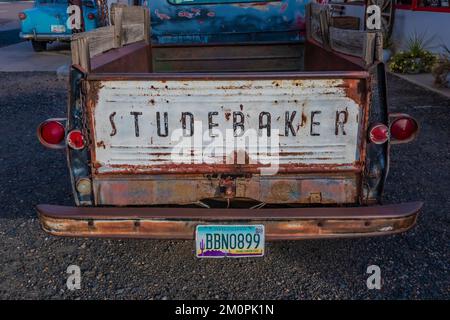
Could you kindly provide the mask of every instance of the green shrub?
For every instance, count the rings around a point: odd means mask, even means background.
[[[436,56],[430,52],[426,50],[413,50],[415,51],[401,52],[394,55],[391,59],[389,63],[389,67],[391,71],[401,73],[413,73],[430,72],[432,67],[436,60]]]
[[[415,31],[412,36],[408,39],[407,44],[407,52],[400,52],[394,55],[391,59],[389,63],[389,67],[391,71],[395,72],[404,73],[413,73],[430,72],[433,65],[437,59],[435,55],[426,49],[431,39],[426,40],[425,33],[420,34]]]

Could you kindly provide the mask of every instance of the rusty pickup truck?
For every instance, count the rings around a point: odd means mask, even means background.
[[[382,33],[365,28],[360,16],[334,16],[331,6],[287,0],[265,1],[154,0],[146,7],[116,5],[111,12],[111,25],[75,35],[72,41],[72,62],[67,118],[46,120],[38,127],[38,138],[44,146],[66,150],[76,206],[38,205],[37,210],[42,227],[48,233],[59,236],[170,239],[196,239],[197,256],[259,256],[263,254],[265,240],[296,240],[300,239],[371,236],[404,232],[415,224],[422,202],[382,204],[382,195],[389,167],[389,150],[392,145],[412,141],[418,133],[419,124],[408,114],[388,114],[385,67],[382,61]]]

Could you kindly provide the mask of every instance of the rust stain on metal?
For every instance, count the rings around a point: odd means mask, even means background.
[[[149,209],[129,208],[125,211],[121,208],[100,208],[88,209],[52,206],[37,206],[41,227],[50,234],[61,236],[147,238],[162,239],[193,239],[196,225],[201,224],[217,223],[219,221],[224,224],[251,223],[265,225],[267,240],[294,240],[314,238],[368,236],[389,234],[407,231],[415,224],[422,203],[407,203],[409,204],[363,208],[267,209],[254,210],[236,209]],[[392,212],[393,208],[397,208],[397,212]],[[358,210],[359,214],[351,213]]]
[[[95,203],[105,205],[143,205],[184,204],[193,203],[203,199],[219,197],[224,198],[238,197],[268,203],[301,203],[306,204],[310,203],[310,190],[321,190],[322,196],[322,203],[337,204],[354,203],[358,198],[356,187],[358,182],[357,175],[353,173],[341,174],[313,174],[285,175],[274,178],[265,178],[258,175],[240,174],[236,171],[229,174],[218,174],[215,178],[211,175],[189,174],[174,174],[142,177],[138,179],[128,175],[114,176],[97,176],[93,181],[94,185]],[[196,190],[194,192],[184,192],[188,189]]]
[[[301,122],[300,126],[302,127],[306,124],[307,120],[307,117],[305,113],[303,112],[302,111],[301,118]]]
[[[271,195],[274,199],[278,199],[282,202],[284,202],[290,199],[290,195],[293,191],[293,190],[290,184],[281,181],[273,184],[271,188]]]
[[[102,141],[98,141],[97,143],[97,147],[100,148],[105,148],[104,142]]]
[[[353,100],[358,104],[361,105],[365,102],[365,98],[364,81],[352,79],[345,79],[342,88],[344,88],[347,97],[351,98]]]

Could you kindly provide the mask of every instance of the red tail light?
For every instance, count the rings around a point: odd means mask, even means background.
[[[21,20],[25,20],[27,16],[26,15],[25,13],[21,12],[18,14],[19,19]]]
[[[89,13],[87,16],[89,20],[94,20],[95,19],[95,15],[93,13]]]
[[[374,124],[369,131],[369,140],[373,143],[378,144],[382,144],[388,141],[389,137],[389,129],[386,125],[382,124]]]
[[[72,130],[67,136],[67,145],[73,149],[78,150],[83,149],[85,145],[85,141],[82,132],[79,130]]]
[[[407,142],[415,138],[418,130],[418,126],[417,122],[413,119],[409,117],[400,117],[395,119],[392,123],[390,127],[390,131],[391,137],[399,142]]]
[[[47,120],[41,124],[38,128],[38,137],[41,143],[45,146],[51,148],[60,148],[65,136],[65,129],[63,125],[59,121],[53,120]]]

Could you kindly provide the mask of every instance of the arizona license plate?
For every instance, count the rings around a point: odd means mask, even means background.
[[[51,25],[51,32],[56,33],[64,33],[65,31],[66,30],[64,25]]]
[[[264,225],[198,225],[196,229],[196,257],[201,258],[246,257],[261,257],[264,255],[265,237]]]

